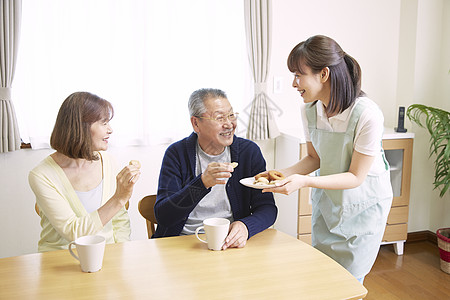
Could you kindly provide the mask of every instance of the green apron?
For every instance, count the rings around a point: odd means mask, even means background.
[[[385,164],[385,172],[377,176],[368,175],[361,185],[352,189],[338,190],[312,189],[312,245],[338,262],[357,278],[361,278],[368,274],[377,256],[392,202],[393,195],[390,180],[389,166],[381,149],[380,154]],[[359,100],[351,114],[349,123],[346,132],[333,132],[317,129],[316,123],[317,119],[316,106],[311,104],[307,105],[306,112],[311,141],[320,159],[320,168],[316,174],[322,176],[333,174],[347,172],[349,168],[353,152],[356,125],[369,100],[364,98]]]

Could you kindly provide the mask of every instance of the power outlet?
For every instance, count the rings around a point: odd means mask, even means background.
[[[273,80],[273,92],[274,94],[278,94],[282,93],[283,78],[278,76],[279,77],[275,76]]]

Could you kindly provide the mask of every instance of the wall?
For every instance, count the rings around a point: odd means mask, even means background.
[[[34,196],[29,187],[27,179],[28,173],[32,166],[36,165],[42,158],[48,155],[48,150],[22,150],[10,153],[0,153],[0,170],[1,186],[0,201],[2,209],[0,211],[0,257],[4,257],[36,252],[37,248],[37,243],[40,232],[39,218],[34,210]]]
[[[397,107],[401,105],[407,106],[413,103],[423,103],[442,107],[449,110],[450,89],[448,84],[450,64],[450,0],[349,0],[335,1],[331,0],[311,1],[286,0],[273,2],[273,42],[269,83],[271,90],[273,77],[282,77],[281,93],[268,92],[275,107],[278,124],[281,130],[302,131],[299,115],[300,100],[296,91],[291,88],[292,77],[286,66],[286,59],[291,49],[299,42],[314,34],[324,34],[334,37],[345,50],[359,61],[363,70],[363,88],[373,100],[379,104],[385,115],[386,127],[395,127]],[[0,258],[35,252],[40,231],[39,218],[34,211],[34,196],[28,185],[27,178],[29,170],[52,151],[48,150],[22,150],[11,153],[0,154],[0,202],[3,208],[0,212]],[[428,137],[424,130],[406,123],[408,130],[416,133],[414,149],[409,227],[407,231],[432,230],[450,224],[450,199],[440,199],[432,188],[433,167],[428,158]],[[109,150],[121,164],[126,164],[131,159],[139,159],[143,166],[143,173],[131,200],[129,209],[132,225],[132,239],[146,239],[145,223],[137,210],[137,201],[144,196],[156,191],[160,164],[166,145],[162,146],[115,148]],[[259,143],[270,168],[273,164],[274,156],[273,140]]]
[[[442,30],[442,35],[440,40],[442,43],[440,64],[442,69],[439,72],[441,80],[441,86],[439,94],[437,98],[439,102],[438,106],[450,112],[450,37],[450,0],[443,1],[442,14],[442,19],[443,23]],[[448,191],[443,199],[435,198],[432,203],[430,227],[431,229],[436,230],[439,228],[450,226],[450,194]]]
[[[414,79],[409,89],[414,93],[408,104],[419,103],[445,109],[450,112],[450,92],[449,85],[450,77],[449,73],[450,67],[450,50],[449,46],[450,40],[450,0],[419,0],[417,7],[417,27],[415,49],[416,54],[414,64]],[[410,218],[413,222],[409,226],[410,231],[425,229],[435,231],[439,228],[450,226],[450,192],[446,194],[444,198],[438,198],[439,190],[433,190],[434,165],[433,167],[434,155],[429,159],[429,133],[425,130],[412,123],[408,128],[416,133],[413,156],[412,191],[411,195]]]
[[[299,109],[301,101],[297,91],[291,87],[293,77],[286,65],[287,58],[290,52],[295,45],[313,35],[322,34],[334,38],[344,50],[358,60],[363,71],[362,82],[362,88],[371,98],[379,104],[385,114],[387,123],[393,123],[396,118],[396,94],[399,42],[400,0],[375,0],[365,1],[353,0],[335,1],[331,0],[309,1],[302,1],[291,0],[287,1],[273,1],[273,42],[269,84],[272,84],[273,77],[282,78],[282,93],[275,93],[271,90],[269,95],[281,109],[283,115],[278,118],[278,124],[281,129],[288,130],[293,127],[301,129],[301,122],[299,116]]]

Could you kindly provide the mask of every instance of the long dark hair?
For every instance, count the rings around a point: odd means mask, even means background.
[[[67,97],[61,106],[58,114],[50,140],[51,147],[61,153],[71,158],[81,158],[89,160],[98,160],[98,156],[93,151],[92,141],[90,129],[92,124],[100,120],[105,121],[111,120],[114,114],[114,111],[111,103],[93,94],[86,92],[75,92]]]
[[[317,35],[311,37],[295,46],[289,55],[287,62],[288,67],[291,72],[297,72],[301,74],[305,74],[304,66],[310,67],[314,74],[321,72],[324,68],[328,67],[330,71],[329,79],[330,81],[330,102],[326,109],[326,113],[340,113],[353,104],[356,98],[365,95],[361,88],[361,69],[357,61],[352,57],[344,52],[337,42],[327,36]]]

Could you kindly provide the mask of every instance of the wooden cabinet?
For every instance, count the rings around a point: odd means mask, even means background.
[[[410,133],[396,133],[392,130],[386,129],[383,138],[383,147],[391,169],[391,181],[394,197],[392,207],[388,217],[385,233],[382,240],[382,244],[394,244],[394,250],[399,255],[403,255],[403,246],[407,236],[407,228],[409,205],[411,173],[413,141],[414,134]],[[283,220],[275,223],[274,227],[282,231],[292,234],[292,227],[296,228],[296,234],[298,239],[311,244],[311,217],[312,211],[310,197],[311,188],[304,188],[299,191],[288,196],[275,194],[275,198],[279,211],[279,215],[278,219],[283,218]],[[291,135],[283,134],[276,140],[275,168],[283,168],[293,164],[297,161],[288,161],[287,157],[301,158],[306,155],[306,145],[304,141]],[[293,220],[291,212],[296,209],[298,213]],[[290,204],[290,201],[296,201],[295,205]],[[297,154],[291,153],[295,150]]]
[[[298,194],[299,210],[298,235],[298,239],[311,244],[311,224],[312,208],[310,199],[311,193],[311,188],[301,188]],[[307,152],[305,143],[300,144],[300,159],[306,156]],[[300,222],[301,219],[304,222]],[[304,221],[308,219],[308,222]]]
[[[391,169],[391,182],[394,196],[392,206],[388,218],[385,232],[382,241],[383,244],[394,244],[395,252],[399,255],[403,254],[404,243],[407,238],[407,227],[409,208],[411,173],[412,160],[413,138],[406,138],[402,139],[383,139],[383,148]]]

